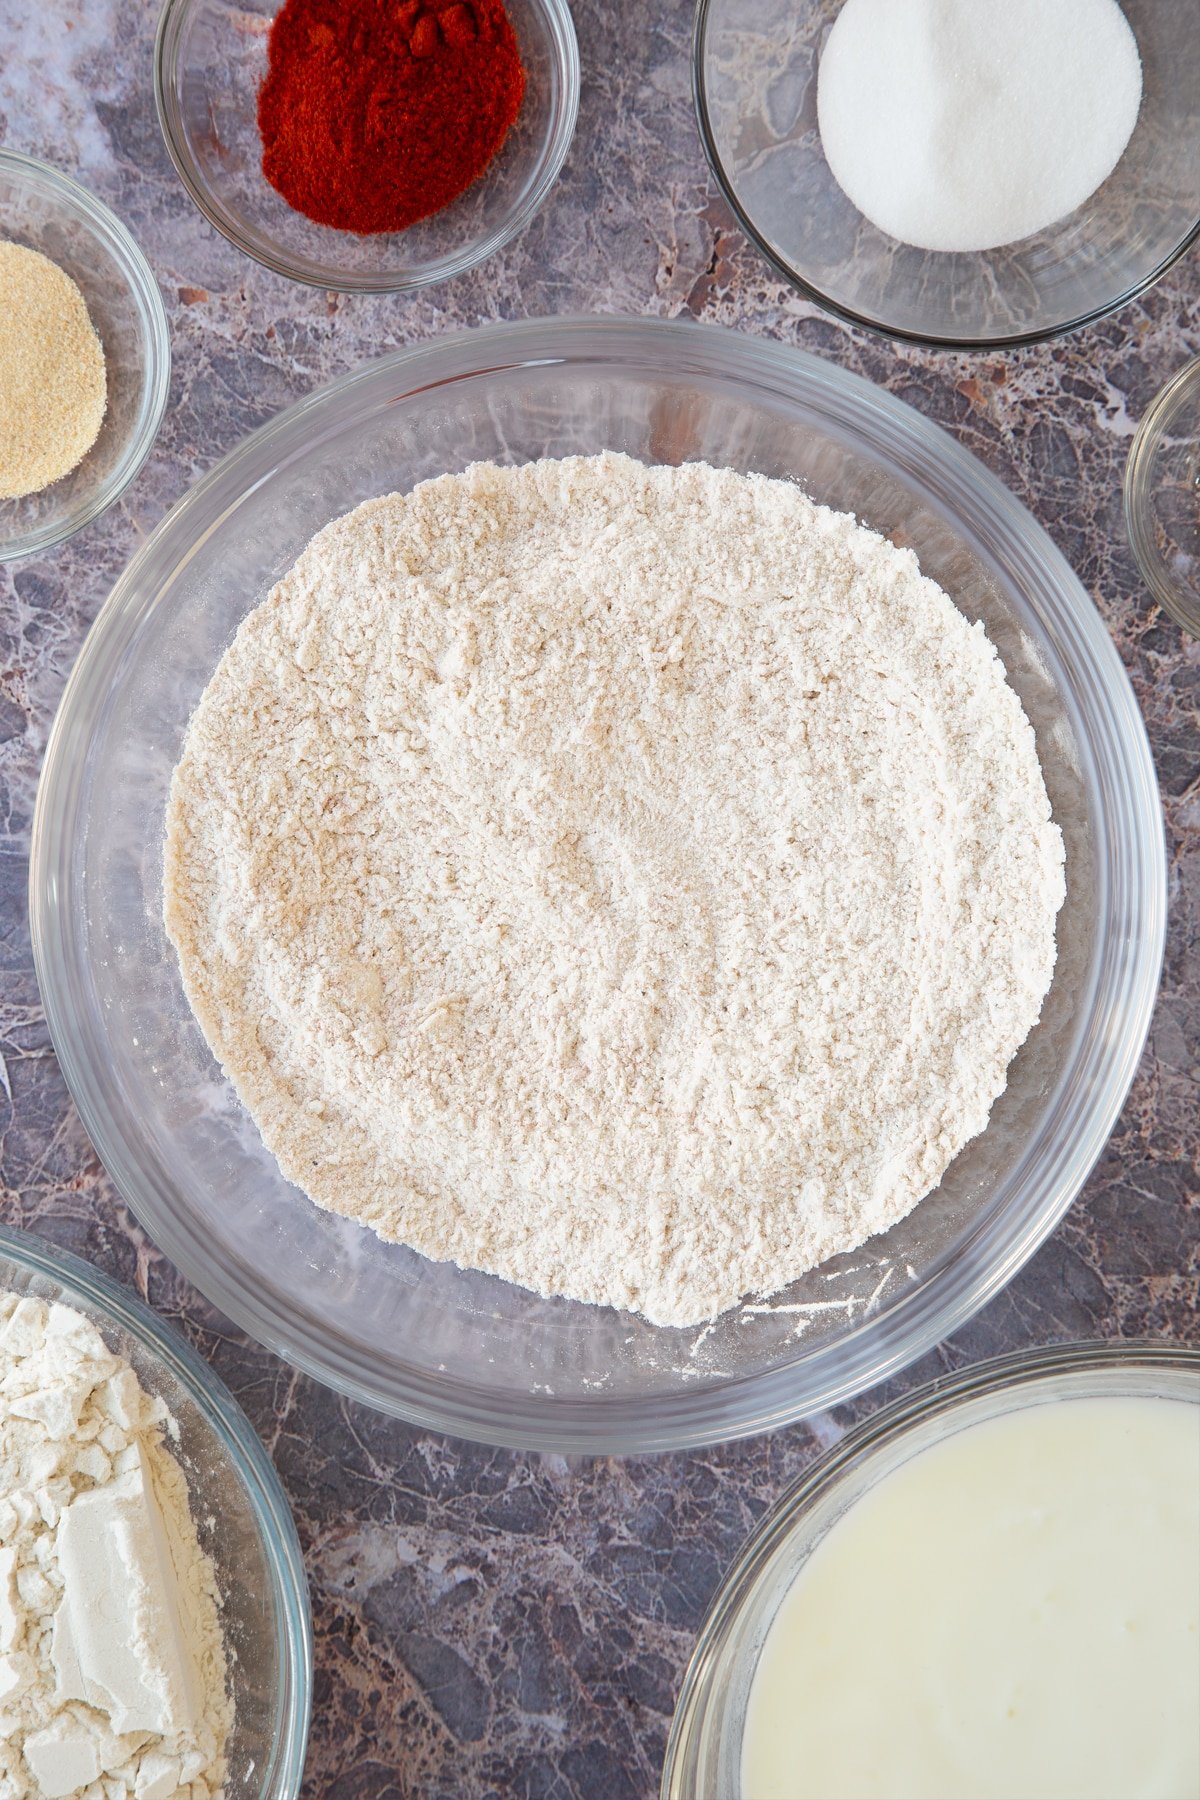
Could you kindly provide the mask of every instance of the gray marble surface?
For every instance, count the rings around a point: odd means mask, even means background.
[[[1200,344],[1200,284],[1193,256],[1136,305],[1059,345],[975,358],[900,347],[844,328],[786,289],[739,236],[706,171],[689,100],[690,7],[672,0],[633,5],[575,0],[584,75],[579,131],[561,183],[527,235],[474,274],[407,299],[342,297],[292,286],[240,256],[200,218],[173,174],[156,125],[150,80],[156,0],[0,0],[0,143],[41,156],[75,174],[125,218],[152,262],[170,315],[175,363],[169,412],[153,456],[119,507],[57,551],[0,572],[0,1216],[79,1252],[141,1291],[208,1356],[242,1402],[276,1460],[296,1512],[311,1582],[317,1633],[317,1688],[305,1795],[340,1800],[420,1795],[455,1800],[646,1800],[654,1793],[677,1683],[708,1601],[740,1542],[783,1484],[882,1393],[769,1438],[653,1461],[579,1463],[483,1450],[415,1431],[337,1399],[244,1339],[175,1274],[122,1205],[98,1164],[63,1086],[40,1012],[28,937],[25,885],[31,807],[46,730],[82,637],[119,569],[186,486],[269,414],[366,357],[470,322],[579,309],[695,315],[802,346],[860,371],[943,423],[1036,513],[1075,567],[1110,627],[1147,718],[1164,798],[1171,868],[1170,931],[1162,991],[1141,1069],[1111,1142],[1067,1220],[1001,1297],[905,1381],[1015,1345],[1071,1337],[1197,1340],[1197,1028],[1200,1023],[1200,649],[1148,602],[1123,537],[1119,482],[1134,426],[1155,391]]]

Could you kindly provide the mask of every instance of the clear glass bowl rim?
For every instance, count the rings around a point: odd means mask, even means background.
[[[184,1389],[227,1452],[240,1477],[257,1522],[271,1573],[280,1664],[287,1672],[288,1698],[269,1800],[295,1800],[302,1782],[310,1719],[313,1664],[313,1638],[309,1590],[294,1520],[278,1475],[250,1422],[223,1382],[185,1340],[136,1295],[81,1258],[27,1232],[0,1224],[0,1256],[32,1275],[45,1277],[106,1317],[137,1341]]]
[[[212,196],[188,151],[179,123],[173,88],[167,74],[177,55],[183,20],[194,0],[164,0],[157,28],[154,53],[154,97],[162,135],[175,170],[198,210],[233,246],[273,272],[301,284],[334,292],[395,293],[412,291],[465,273],[481,264],[523,232],[547,200],[559,176],[574,137],[579,109],[581,81],[578,42],[568,0],[530,0],[544,15],[554,45],[562,86],[562,100],[537,178],[501,225],[417,271],[354,273],[293,258],[261,241],[247,237]]]
[[[969,1365],[949,1375],[937,1376],[860,1421],[782,1491],[742,1544],[709,1606],[683,1677],[669,1734],[661,1780],[660,1800],[692,1800],[690,1790],[681,1785],[680,1759],[691,1745],[692,1733],[706,1728],[701,1710],[708,1699],[707,1686],[726,1634],[735,1630],[738,1617],[778,1547],[801,1526],[814,1508],[879,1452],[926,1421],[949,1415],[979,1396],[1008,1391],[1015,1393],[1030,1385],[1060,1377],[1137,1368],[1200,1376],[1200,1349],[1153,1341],[1130,1340],[1121,1342],[1070,1342],[1010,1351]]]
[[[67,540],[107,510],[124,493],[140,471],[155,442],[166,406],[171,374],[171,347],[167,315],[153,271],[131,234],[112,211],[75,180],[45,162],[21,152],[0,147],[0,168],[12,169],[31,183],[61,194],[81,210],[125,274],[142,324],[150,376],[139,420],[122,457],[109,476],[73,513],[12,540],[0,541],[0,563],[17,560],[49,549]]]
[[[996,336],[964,338],[918,332],[854,310],[829,296],[773,250],[744,209],[718,151],[708,107],[704,68],[707,27],[714,0],[698,0],[692,40],[692,87],[697,126],[708,164],[724,199],[744,233],[779,276],[819,307],[849,324],[892,339],[930,347],[967,352],[991,352],[1054,340],[1094,323],[1125,306],[1155,285],[1200,237],[1200,216],[1165,258],[1139,280],[1101,304],[1062,321],[1033,330]]]
[[[1164,435],[1171,426],[1176,409],[1194,395],[1200,407],[1200,355],[1184,364],[1152,400],[1137,428],[1126,463],[1123,485],[1123,500],[1126,529],[1140,573],[1156,602],[1184,629],[1200,637],[1200,608],[1183,596],[1167,579],[1155,535],[1151,503],[1151,488],[1155,456]]]
[[[50,732],[34,818],[30,874],[31,935],[41,995],[64,1076],[102,1162],[156,1243],[216,1307],[287,1361],[347,1396],[427,1428],[494,1445],[581,1454],[656,1453],[771,1430],[873,1386],[951,1333],[1005,1286],[1063,1216],[1105,1144],[1132,1081],[1153,1010],[1165,939],[1166,859],[1158,789],[1145,730],[1127,677],[1097,611],[1053,542],[1002,483],[936,425],[862,378],[791,347],[694,322],[583,316],[500,324],[448,335],[370,362],[302,400],[248,437],[178,502],[116,582],[80,653]],[[1128,833],[1116,856],[1106,844],[1112,821],[1100,814],[1098,859],[1113,882],[1101,995],[1071,1093],[1069,1152],[1052,1142],[1010,1206],[965,1236],[914,1292],[806,1360],[702,1386],[683,1386],[635,1406],[621,1397],[498,1396],[466,1376],[404,1366],[381,1379],[376,1364],[341,1336],[314,1339],[284,1310],[233,1278],[128,1149],[123,1116],[105,1089],[100,1055],[85,1049],[89,1026],[71,988],[82,954],[70,910],[71,830],[87,744],[140,619],[194,544],[319,426],[359,417],[376,390],[390,398],[512,368],[584,361],[627,369],[630,356],[677,375],[693,357],[751,390],[800,392],[841,415],[870,415],[874,441],[906,472],[939,479],[938,496],[972,508],[1022,573],[1054,589],[1054,615],[1042,621],[1073,669],[1080,704],[1108,722],[1106,796]]]

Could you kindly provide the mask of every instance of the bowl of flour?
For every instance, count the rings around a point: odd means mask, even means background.
[[[1163,857],[1152,770],[1133,698],[1093,607],[1048,540],[996,481],[904,405],[809,357],[705,328],[582,318],[483,331],[370,365],[269,425],[194,490],[118,583],[63,700],[39,797],[32,892],[39,977],[66,1076],[107,1168],[161,1245],[217,1304],[301,1367],[374,1405],[482,1440],[577,1450],[664,1447],[767,1427],[853,1392],[925,1349],[1000,1288],[1063,1214],[1099,1152],[1132,1076],[1156,986],[1163,922]]]
[[[185,1792],[201,1800],[295,1800],[302,1779],[309,1710],[311,1623],[301,1556],[286,1498],[250,1424],[212,1371],[137,1298],[76,1257],[22,1231],[0,1227],[0,1781],[8,1792],[44,1796],[92,1792],[159,1800]]]

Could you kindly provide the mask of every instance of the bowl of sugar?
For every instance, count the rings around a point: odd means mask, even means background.
[[[955,348],[992,348],[1049,338],[1087,323],[1137,297],[1185,252],[1200,230],[1200,31],[1188,0],[940,0],[715,0],[699,0],[694,43],[694,87],[700,130],[713,172],[742,227],[779,271],[807,296],[848,321],[907,339]]]
[[[1081,1344],[1032,1349],[984,1362],[922,1387],[866,1419],[819,1459],[760,1520],[721,1586],[685,1676],[664,1762],[661,1800],[857,1800],[902,1794],[913,1800],[1060,1800],[1088,1793],[1119,1800],[1200,1792],[1200,1533],[1200,1352],[1155,1344]]]

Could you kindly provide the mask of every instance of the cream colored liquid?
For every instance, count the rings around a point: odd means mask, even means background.
[[[743,1744],[744,1800],[1196,1800],[1200,1790],[1200,1406],[1169,1400],[1096,1398],[1044,1403],[964,1429],[898,1468],[852,1506],[820,1543],[781,1604],[753,1678]]]

